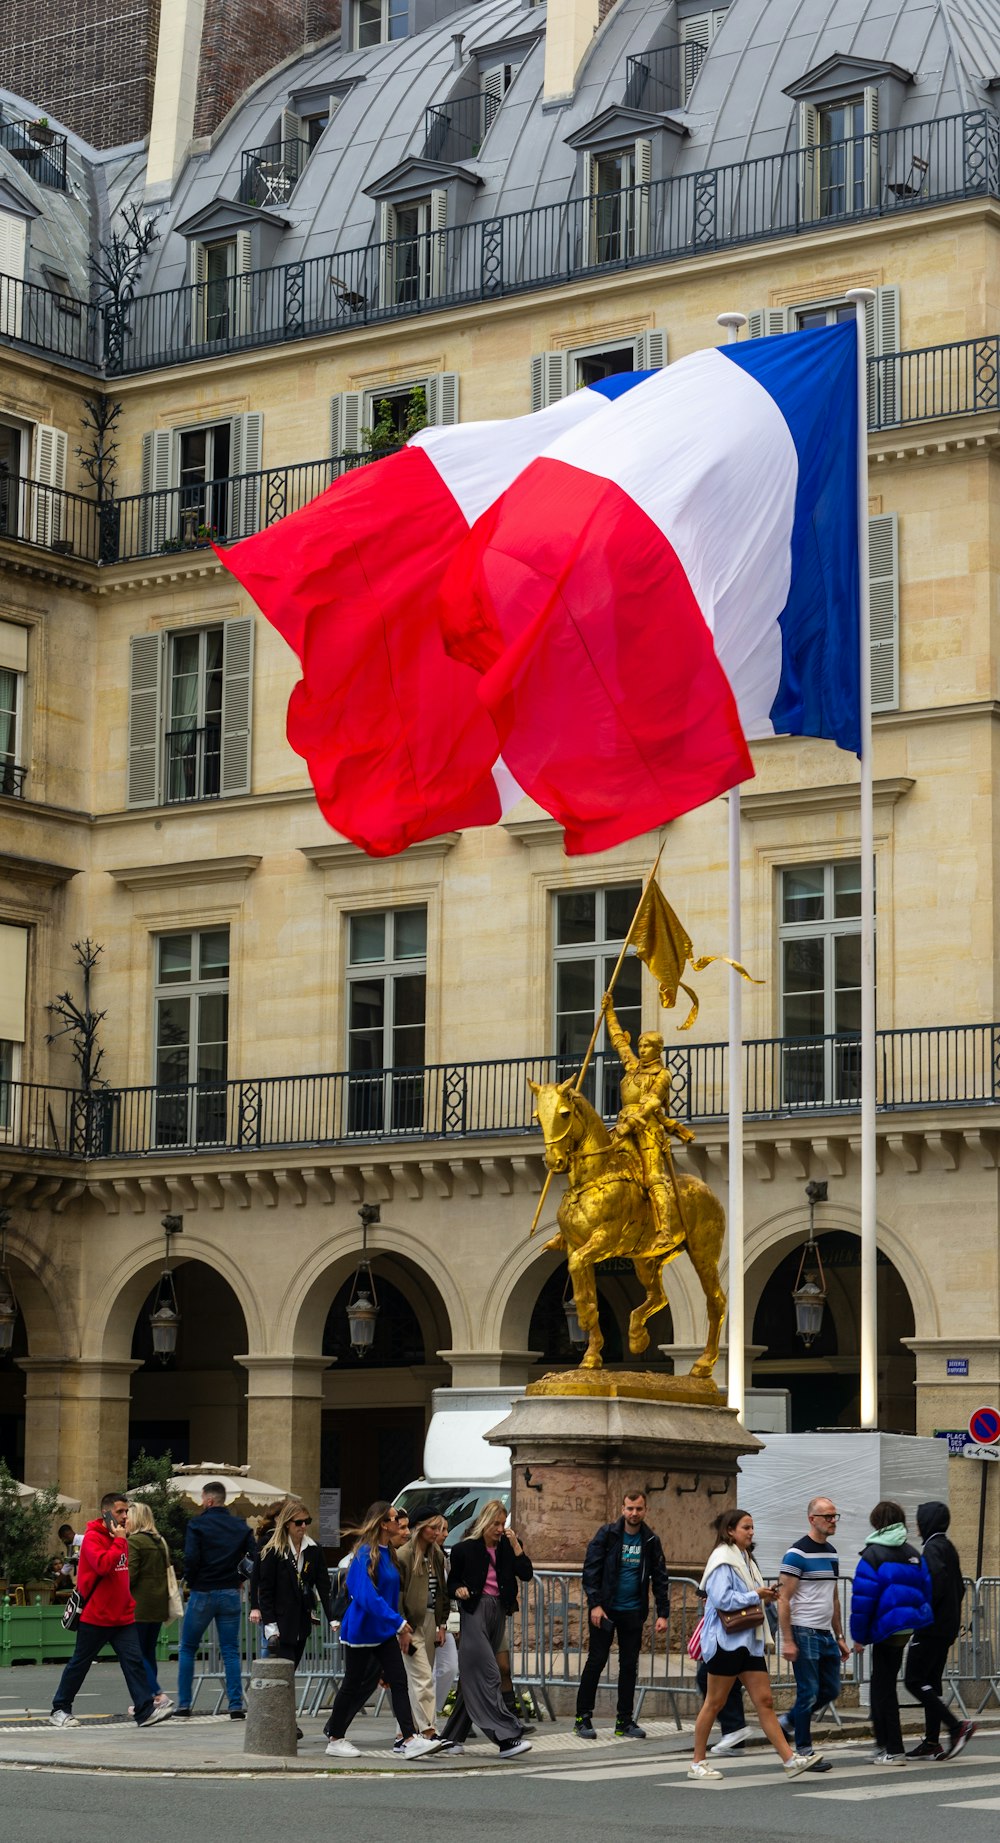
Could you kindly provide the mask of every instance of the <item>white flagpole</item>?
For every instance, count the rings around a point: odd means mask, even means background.
[[[728,1204],[728,1274],[727,1399],[742,1421],[745,1417],[745,1263],[743,1137],[744,1111],[743,1075],[742,982],[739,975],[731,969],[729,991],[728,1084],[728,1139],[729,1161]],[[731,959],[742,962],[740,879],[741,857],[741,813],[740,788],[737,783],[728,793],[728,954]],[[726,327],[728,342],[734,344],[747,320],[744,314],[730,311],[717,317],[717,324]]]
[[[875,297],[872,289],[848,289],[847,298],[855,303],[858,349],[858,513],[859,537],[861,759],[860,808],[861,892],[861,1290],[860,1313],[860,1427],[874,1430],[878,1423],[877,1314],[877,1247],[874,922],[874,869],[870,611],[868,521],[868,444],[866,307]]]

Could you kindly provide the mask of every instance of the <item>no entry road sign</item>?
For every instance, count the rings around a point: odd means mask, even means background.
[[[1000,1441],[1000,1411],[991,1407],[983,1407],[976,1410],[969,1419],[969,1434],[972,1441],[980,1445],[992,1445]]]

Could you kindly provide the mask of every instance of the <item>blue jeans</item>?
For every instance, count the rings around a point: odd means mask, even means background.
[[[839,1647],[831,1631],[793,1625],[791,1631],[799,1653],[792,1666],[797,1688],[797,1695],[791,1713],[797,1753],[808,1752],[812,1745],[810,1723],[812,1712],[836,1701],[841,1689],[841,1659]]]
[[[107,1644],[113,1649],[123,1673],[133,1702],[135,1723],[140,1726],[153,1711],[153,1700],[145,1663],[134,1624],[115,1627],[92,1625],[81,1620],[76,1632],[75,1651],[63,1670],[53,1701],[52,1708],[71,1714],[74,1701],[94,1660]]]
[[[241,1594],[239,1589],[218,1589],[206,1592],[192,1591],[186,1606],[180,1640],[178,1679],[178,1707],[191,1708],[196,1653],[204,1634],[214,1619],[217,1628],[225,1675],[226,1694],[230,1710],[243,1708],[243,1694],[240,1650]]]

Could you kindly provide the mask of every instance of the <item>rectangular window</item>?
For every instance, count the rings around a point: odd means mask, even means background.
[[[28,658],[26,629],[11,622],[0,620],[0,795],[18,797],[23,795],[26,772],[23,736],[24,732],[25,690]]]
[[[18,1120],[18,1088],[21,1066],[21,1044],[8,1039],[0,1039],[0,1137],[10,1138],[16,1136]]]
[[[570,355],[574,372],[573,385],[577,387],[595,384],[611,376],[629,372],[637,369],[635,341],[631,341],[622,346],[575,352]]]
[[[179,482],[180,540],[186,546],[227,538],[229,524],[232,421],[228,420],[222,423],[197,427],[179,432]]]
[[[593,225],[592,244],[592,260],[599,264],[612,263],[622,260],[632,253],[635,210],[634,175],[634,156],[631,149],[596,157],[592,163],[594,197],[591,205]]]
[[[23,453],[24,438],[21,430],[0,422],[0,536],[15,537],[21,535],[23,523],[23,504],[25,467]]]
[[[204,253],[205,273],[204,307],[205,323],[205,338],[210,341],[227,338],[233,330],[233,294],[236,269],[236,239],[206,245]]]
[[[397,304],[404,304],[427,298],[431,293],[430,198],[407,205],[395,206],[393,213],[393,241],[391,256],[392,297]]]
[[[559,1080],[579,1072],[607,986],[639,901],[641,884],[633,883],[606,888],[562,891],[555,894],[554,941],[554,997],[555,1043]],[[603,1023],[583,1090],[608,1118],[618,1113],[621,1064],[609,1043]],[[614,993],[615,1009],[622,1027],[630,1032],[634,1047],[641,1027],[641,963],[630,953],[621,967]]]
[[[21,926],[0,922],[0,1130],[7,1138],[16,1136],[19,1124],[19,1091],[17,1086],[21,1075],[21,1057],[26,1028],[28,947],[28,930]]]
[[[350,1074],[348,1131],[367,1135],[387,1131],[395,1133],[422,1129],[424,1120],[427,918],[426,907],[361,913],[348,918],[347,989],[347,1055]]]
[[[793,310],[793,320],[794,330],[804,330],[827,327],[847,322],[854,322],[856,318],[855,306],[850,302],[839,302],[826,305],[815,305]]]
[[[819,146],[819,216],[826,218],[855,215],[864,211],[866,205],[868,158],[865,130],[865,102],[863,96],[825,105],[818,108]]]
[[[354,39],[356,48],[364,48],[389,42],[405,37],[408,29],[408,0],[355,0],[355,26]]]
[[[179,632],[170,638],[168,709],[166,737],[166,799],[168,803],[216,798],[220,793],[223,681],[223,626]]]
[[[225,1142],[227,1112],[229,929],[225,928],[161,935],[155,941],[155,1138],[158,1146]]]
[[[861,910],[860,859],[830,864],[797,867],[781,871],[779,927],[783,1102],[788,1105],[826,1105],[857,1101],[860,1096],[861,962],[860,914]]]

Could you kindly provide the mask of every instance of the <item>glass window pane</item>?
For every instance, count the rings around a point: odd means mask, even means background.
[[[824,1004],[822,992],[805,992],[786,996],[784,1003],[784,1026],[783,1033],[786,1037],[809,1036],[820,1036],[824,1034]]]
[[[839,992],[848,989],[860,989],[861,981],[861,934],[839,935],[834,941],[834,967],[835,987]]]
[[[422,1067],[425,1061],[424,1038],[424,1030],[422,1024],[415,1028],[397,1028],[393,1034],[393,1052],[392,1065],[396,1068],[409,1068]]]
[[[223,979],[229,976],[229,929],[225,929],[206,931],[200,935],[200,979],[205,980]]]
[[[381,913],[356,915],[350,918],[349,941],[349,958],[352,965],[385,960],[385,915]]]
[[[845,862],[834,865],[834,914],[836,918],[858,917],[861,912],[860,872],[860,860]]]
[[[594,1020],[592,1012],[586,1012],[561,1014],[558,1020],[557,1037],[557,1053],[560,1058],[566,1057],[576,1063],[581,1061],[589,1044]]]
[[[824,875],[822,867],[807,867],[784,871],[782,879],[783,905],[783,919],[785,923],[798,923],[823,919],[824,910]]]
[[[642,891],[642,885],[637,883],[607,890],[605,894],[605,920],[604,939],[612,941],[623,941],[631,925]]]
[[[582,1011],[589,1014],[593,1020],[600,994],[595,994],[595,962],[590,959],[558,963],[556,971],[556,1008],[558,1013]]]
[[[408,23],[408,7],[407,0],[387,0],[388,8],[388,38],[393,41],[406,36]]]
[[[178,996],[158,1001],[157,1008],[157,1054],[158,1062],[165,1057],[172,1058],[177,1051],[182,1072],[173,1074],[172,1080],[187,1080],[188,1046],[190,1039],[190,998]],[[171,1066],[177,1066],[176,1057]]]
[[[822,994],[824,983],[824,966],[823,943],[820,938],[803,939],[783,942],[783,989],[786,994],[815,990]]]
[[[198,1006],[199,1059],[208,1045],[225,1045],[228,1027],[228,994],[221,992],[200,995]]]
[[[206,724],[218,723],[221,719],[222,705],[223,659],[223,635],[221,629],[212,629],[205,634],[205,689],[204,700]]]
[[[190,934],[160,936],[158,943],[158,983],[188,982],[191,977],[192,938]]]
[[[835,1007],[834,1028],[836,1032],[860,1033],[861,1025],[861,997],[860,990],[840,990],[835,996]]]
[[[348,1070],[362,1072],[380,1069],[384,1063],[382,1030],[373,1031],[352,1031],[349,1036],[348,1047]]]
[[[381,979],[352,980],[349,987],[349,1029],[352,1033],[359,1030],[382,1032],[385,1020],[385,982]],[[378,1057],[381,1064],[381,1049]]]
[[[427,916],[424,908],[397,912],[394,918],[394,953],[396,959],[422,957],[426,954],[427,927]]]
[[[596,893],[592,891],[569,891],[558,894],[556,901],[557,916],[556,939],[559,946],[594,941],[596,937]]]
[[[415,974],[395,978],[393,985],[394,1011],[394,1028],[418,1027],[422,1032],[425,1020],[425,997],[426,979],[424,974]]]

